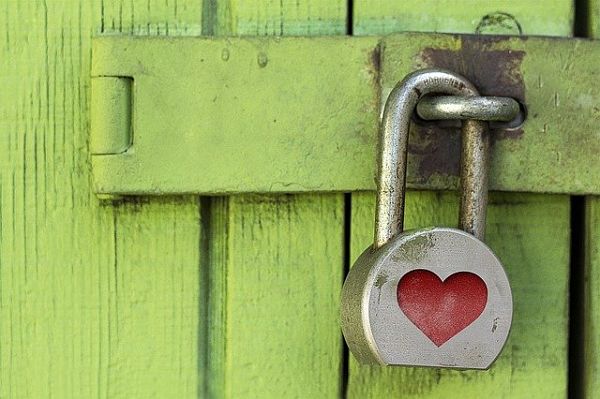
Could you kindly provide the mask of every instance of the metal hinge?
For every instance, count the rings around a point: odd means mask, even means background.
[[[381,37],[254,38],[169,38],[118,36],[99,37],[93,40],[91,131],[90,145],[95,193],[106,195],[213,194],[248,192],[300,192],[375,190],[375,159],[380,105],[393,86],[409,72],[425,67],[444,67],[466,76],[485,95],[512,97],[521,104],[526,117],[522,125],[493,125],[490,176],[491,190],[568,193],[600,193],[600,90],[596,89],[599,72],[600,45],[596,41],[537,37],[482,36],[407,33]],[[416,119],[411,136],[408,177],[409,188],[452,189],[458,182],[459,123],[425,123]]]

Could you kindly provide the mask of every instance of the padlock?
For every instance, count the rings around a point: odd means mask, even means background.
[[[380,134],[379,173],[374,244],[363,252],[347,275],[342,292],[341,310],[343,334],[352,353],[360,362],[369,364],[441,367],[468,369],[487,369],[499,355],[508,337],[512,320],[512,294],[507,276],[501,263],[483,240],[487,202],[487,169],[489,140],[485,122],[464,119],[462,127],[461,180],[459,228],[435,227],[403,232],[404,206],[409,122],[419,99],[428,94],[445,94],[463,96],[479,96],[476,88],[465,78],[452,72],[438,69],[426,69],[410,74],[392,90],[385,105]]]

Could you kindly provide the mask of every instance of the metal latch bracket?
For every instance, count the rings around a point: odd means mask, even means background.
[[[490,190],[600,194],[600,90],[596,89],[600,43],[588,40],[539,37],[488,36],[405,33],[382,37],[236,38],[103,36],[93,40],[90,148],[95,192],[102,195],[221,194],[255,192],[315,192],[375,190],[375,161],[380,105],[393,86],[409,72],[425,67],[446,67],[469,78],[483,95],[509,96],[523,104],[527,120],[520,126],[492,126]],[[444,125],[415,121],[409,149],[408,187],[427,189],[453,189],[458,183],[459,124]]]

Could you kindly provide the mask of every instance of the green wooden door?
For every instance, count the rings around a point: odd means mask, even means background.
[[[593,36],[600,32],[600,4],[594,0],[574,2],[562,0],[459,1],[307,0],[292,1],[150,0],[0,0],[0,114],[0,362],[0,398],[386,398],[390,397],[423,398],[562,398],[570,391],[592,399],[600,395],[597,355],[600,293],[600,202],[595,197],[576,201],[565,195],[491,193],[487,239],[504,262],[514,290],[515,312],[512,333],[503,354],[488,373],[360,366],[347,351],[338,327],[339,295],[343,279],[354,258],[371,242],[374,204],[374,193],[139,198],[110,202],[98,200],[91,190],[88,144],[91,36],[103,33],[182,36],[205,35],[367,35],[409,30],[424,31],[569,36],[576,30]],[[407,201],[407,227],[454,223],[457,201],[455,193],[410,192]],[[571,292],[580,303],[581,321],[569,317],[570,281],[586,295]],[[578,265],[572,237],[586,239],[584,263]],[[571,215],[584,215],[585,225],[572,220]],[[579,277],[569,280],[572,266]]]

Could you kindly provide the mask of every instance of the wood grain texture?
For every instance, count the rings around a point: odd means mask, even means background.
[[[458,371],[420,368],[361,366],[351,355],[348,388],[348,398],[379,398],[395,396],[411,398],[477,398],[482,397],[505,398],[560,398],[566,395],[567,379],[567,302],[569,247],[569,198],[565,196],[552,196],[492,193],[488,213],[487,242],[504,264],[513,290],[514,316],[509,340],[501,355],[490,371]],[[456,224],[458,209],[457,195],[448,193],[409,192],[407,198],[406,221],[407,229],[434,225],[451,226]],[[368,192],[352,196],[352,219],[351,257],[354,261],[373,240],[374,196]]]
[[[88,148],[90,37],[103,31],[152,34],[191,34],[199,32],[201,4],[196,1],[149,2],[7,1],[0,4],[0,81],[3,89],[0,93],[0,150],[3,154],[0,169],[0,398],[196,397],[199,383],[199,317],[198,306],[201,284],[199,272],[199,210],[196,198],[166,199],[129,203],[101,203],[91,191]]]
[[[406,31],[412,31],[460,33],[485,33],[563,36],[572,36],[574,12],[573,3],[565,0],[553,0],[545,1],[542,8],[538,0],[496,0],[486,1],[464,0],[458,1],[446,0],[397,1],[377,0],[354,0],[354,34],[388,33]]]
[[[587,13],[585,21],[587,21],[587,25],[585,28],[588,37],[596,39],[600,38],[600,0],[587,0]]]
[[[351,356],[347,391],[349,398],[376,398],[393,396],[427,398],[476,398],[483,397],[506,398],[563,398],[567,393],[568,291],[569,261],[569,198],[565,196],[492,194],[488,213],[487,242],[505,265],[513,291],[514,309],[513,324],[509,340],[500,357],[489,372],[468,371],[430,370],[419,368],[380,368],[359,365]],[[505,1],[501,2],[434,2],[412,1],[391,3],[355,1],[354,18],[354,34],[375,34],[400,30],[442,31],[451,32],[510,33],[570,35],[572,31],[572,2],[555,1],[542,11],[532,2]],[[431,225],[455,225],[458,210],[456,195],[410,191],[407,197],[406,228]],[[352,223],[351,256],[354,260],[372,241],[374,197],[369,194],[352,194]],[[485,29],[478,28],[483,17],[493,12],[502,12],[515,18],[509,20],[493,18],[487,20]],[[513,32],[515,19],[518,23],[518,32]]]
[[[584,339],[583,371],[584,391],[586,398],[597,398],[600,394],[600,352],[599,348],[600,342],[600,197],[587,197],[585,213],[586,222],[585,247],[585,280],[584,324],[585,328]]]
[[[213,238],[210,243],[210,342],[208,376],[209,380],[207,397],[224,398],[333,398],[342,395],[342,346],[338,320],[339,301],[344,263],[344,195],[308,195],[234,196],[213,200],[209,226]],[[259,35],[336,34],[345,32],[346,16],[346,1],[323,2],[315,0],[302,2],[256,1],[218,2],[210,11],[215,17],[205,30],[221,34]]]
[[[202,386],[202,374],[197,371],[204,352],[202,347],[205,317],[202,313],[201,300],[206,294],[205,282],[200,278],[202,273],[199,253],[200,231],[198,199],[181,197],[128,203],[117,205],[115,217],[115,253],[113,306],[115,319],[108,322],[110,336],[115,338],[111,344],[111,363],[116,366],[109,367],[108,384],[111,390],[107,397],[195,397]],[[152,35],[196,35],[200,33],[201,2],[196,1],[177,1],[171,2],[102,2],[102,33],[122,33]]]
[[[584,397],[590,399],[600,397],[600,263],[600,196],[587,196],[585,200],[585,225],[579,228],[585,228],[584,243],[584,278],[583,339],[583,391]],[[586,20],[588,24],[586,31],[589,38],[600,39],[600,0],[587,0],[587,10]],[[589,133],[598,135],[598,130]]]
[[[346,33],[347,2],[338,0],[328,1],[318,1],[314,0],[304,1],[282,1],[278,0],[256,1],[233,0],[229,2],[230,20],[231,33],[235,34],[261,36],[298,35],[305,36],[328,35],[342,35]]]
[[[193,0],[145,1],[7,1],[0,4],[0,83],[0,145],[3,155],[0,165],[0,398],[56,398],[236,397],[339,397],[342,391],[342,358],[337,311],[343,268],[344,205],[342,195],[250,196],[216,199],[210,207],[194,198],[169,198],[111,203],[99,202],[91,192],[88,149],[89,37],[102,32],[162,35],[231,34],[344,34],[347,2],[218,2]],[[450,373],[422,370],[351,370],[349,395],[384,396],[397,392],[438,396],[524,396],[533,388],[542,398],[564,394],[566,293],[564,265],[568,230],[566,197],[505,196],[491,210],[490,240],[519,284],[519,322],[499,367],[481,379],[474,373]],[[412,224],[452,222],[454,197],[422,192],[408,197]],[[370,242],[370,193],[354,196],[353,252]],[[539,287],[547,287],[551,294],[541,304]],[[568,19],[571,9],[559,7]],[[212,286],[208,296],[205,272]],[[539,329],[540,322],[552,328]]]
[[[343,201],[340,195],[256,197],[242,196],[215,201],[211,223],[214,231],[227,241],[215,240],[211,243],[211,297],[214,303],[211,307],[210,386],[209,397],[243,398],[298,397],[338,397],[340,392],[341,348],[338,320],[338,299],[342,278],[343,240]]]

